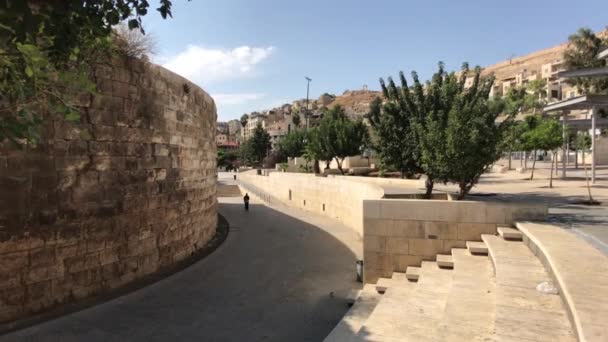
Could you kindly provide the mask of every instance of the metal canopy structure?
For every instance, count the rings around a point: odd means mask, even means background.
[[[544,112],[550,112],[560,110],[582,110],[596,108],[608,108],[608,95],[584,95],[582,96],[574,97],[547,105],[543,109]]]
[[[566,112],[572,110],[590,110],[591,124],[591,139],[592,143],[591,164],[592,183],[595,183],[596,168],[595,167],[596,154],[595,141],[597,109],[604,108],[608,108],[608,95],[583,95],[547,105],[543,110],[545,112],[561,111],[562,115],[563,130],[564,138],[566,137],[566,120],[567,122]],[[566,166],[567,152],[564,146],[562,154],[562,177],[566,177]]]
[[[559,72],[556,77],[563,78],[583,77],[587,78],[604,77],[608,77],[608,68],[604,67],[600,67],[596,68],[593,68],[573,70]]]

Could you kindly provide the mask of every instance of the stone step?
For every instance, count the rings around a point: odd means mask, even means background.
[[[421,274],[421,269],[420,267],[408,266],[406,270],[406,276],[407,280],[414,282],[416,282],[419,280],[420,272]]]
[[[360,341],[439,341],[438,336],[439,324],[443,315],[452,284],[453,271],[438,268],[436,262],[422,262],[420,281],[416,284],[409,282],[398,282],[395,286],[390,288],[382,298],[373,312],[358,332],[351,342]]]
[[[392,279],[390,278],[379,278],[375,286],[376,291],[380,294],[384,294],[388,288],[390,288],[392,284]]]
[[[436,332],[431,333],[434,341],[492,341],[495,311],[495,284],[493,278],[493,269],[489,259],[472,255],[465,249],[453,248],[452,253],[453,262],[459,266],[453,270],[453,282],[442,319]]]
[[[438,266],[438,267],[443,268],[453,269],[454,267],[454,263],[452,255],[443,254],[439,254],[436,258],[436,262]]]
[[[376,307],[382,296],[377,293],[374,284],[366,284],[363,289],[359,290],[359,296],[353,305],[331,332],[324,340],[324,342],[344,342],[351,341]]]
[[[391,287],[398,285],[400,283],[407,282],[407,278],[405,273],[399,272],[393,272],[391,278],[379,278],[379,279],[375,286],[377,292],[381,294],[383,294],[388,289]]]
[[[510,240],[520,241],[524,238],[523,237],[522,233],[518,230],[514,228],[510,227],[498,227],[497,230],[499,234],[503,239]]]
[[[357,299],[360,295],[363,289],[351,289],[348,294],[347,293],[346,300],[348,305],[351,306],[355,303]]]
[[[467,241],[466,244],[467,248],[471,254],[480,255],[487,255],[488,253],[488,249],[485,243],[483,242],[471,241]]]

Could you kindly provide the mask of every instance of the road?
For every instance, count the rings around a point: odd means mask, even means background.
[[[354,281],[354,266],[361,247],[360,238],[350,229],[334,220],[289,208],[271,208],[254,201],[249,212],[244,211],[240,197],[220,198],[219,211],[229,222],[231,226],[227,241],[209,256],[182,271],[151,285],[121,297],[69,315],[0,337],[0,341],[242,341],[321,341],[331,330],[347,310],[345,296],[351,288],[361,286]]]

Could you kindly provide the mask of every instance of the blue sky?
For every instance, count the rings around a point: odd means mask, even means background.
[[[306,96],[306,76],[311,77],[311,98],[326,92],[340,94],[347,89],[358,89],[365,84],[371,89],[379,89],[378,78],[417,70],[423,79],[432,74],[438,61],[444,61],[449,69],[457,69],[464,60],[473,65],[489,65],[516,55],[521,55],[566,41],[569,34],[584,25],[598,31],[608,25],[608,5],[605,0],[579,2],[555,0],[551,1],[452,1],[391,1],[327,0],[323,1],[261,0],[191,0],[174,0],[173,19],[163,21],[154,11],[144,18],[144,27],[158,39],[159,50],[154,60],[199,84],[214,97],[218,106],[218,120],[224,121],[239,117],[244,113],[273,107]]]

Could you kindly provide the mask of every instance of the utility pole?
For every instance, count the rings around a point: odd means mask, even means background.
[[[307,81],[307,86],[306,105],[305,115],[306,123],[306,128],[308,131],[309,125],[309,115],[308,111],[309,97],[309,86],[312,79],[308,77],[304,77]]]

